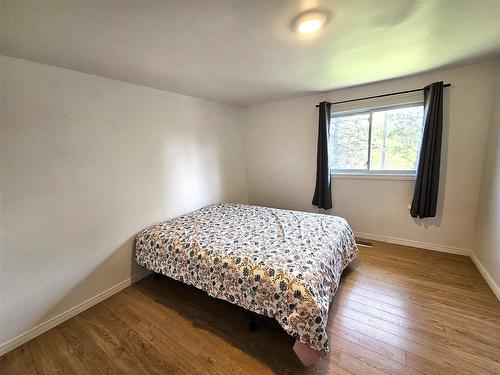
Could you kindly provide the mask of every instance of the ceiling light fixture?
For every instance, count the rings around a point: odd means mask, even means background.
[[[293,23],[293,28],[298,32],[302,34],[308,34],[316,32],[319,29],[326,23],[327,19],[327,14],[320,10],[309,10],[298,15],[295,19]]]

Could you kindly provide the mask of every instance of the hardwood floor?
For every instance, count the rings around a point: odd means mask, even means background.
[[[166,278],[156,281],[148,277],[0,358],[0,374],[99,374],[103,373],[138,374],[343,374],[500,374],[500,304],[469,258],[394,245],[375,243],[373,248],[360,248],[360,257],[344,274],[340,288],[331,306],[329,325],[331,353],[318,364],[309,368],[302,367],[291,349],[293,340],[262,320],[258,332],[250,332],[245,312],[238,307],[209,297],[201,291]]]

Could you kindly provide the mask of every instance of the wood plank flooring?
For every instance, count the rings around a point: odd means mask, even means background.
[[[359,259],[345,271],[340,288],[331,306],[329,321],[329,338],[332,351],[318,364],[309,368],[302,367],[292,351],[293,340],[262,319],[257,332],[249,332],[246,312],[235,306],[209,297],[201,291],[166,278],[157,281],[148,277],[0,358],[0,374],[258,374],[500,374],[500,304],[469,258],[465,257],[375,242],[373,248],[361,248]]]

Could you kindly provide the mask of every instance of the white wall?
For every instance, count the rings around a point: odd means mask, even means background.
[[[303,210],[315,210],[311,203],[315,182],[317,130],[317,110],[314,106],[322,100],[334,101],[422,87],[434,81],[441,80],[452,83],[452,88],[445,88],[444,133],[442,160],[441,196],[437,217],[421,221],[412,219],[407,208],[412,198],[414,181],[359,179],[333,179],[333,214],[346,217],[355,231],[375,235],[379,238],[403,239],[405,242],[436,249],[466,253],[473,246],[475,217],[478,199],[484,148],[491,110],[491,100],[495,87],[494,79],[496,62],[486,62],[421,75],[339,90],[328,93],[308,96],[258,105],[247,108],[245,113],[246,153],[250,203],[269,206]]]
[[[139,270],[132,257],[133,238],[138,231],[154,223],[217,201],[247,201],[247,176],[250,203],[295,209],[314,210],[310,203],[314,189],[317,121],[316,103],[322,100],[338,100],[422,86],[436,80],[450,81],[454,86],[445,90],[445,131],[443,157],[442,202],[437,219],[418,223],[409,216],[407,205],[411,200],[413,181],[334,179],[334,213],[346,217],[356,231],[426,243],[446,248],[475,249],[478,258],[498,284],[499,278],[498,228],[499,186],[498,155],[499,93],[496,97],[496,113],[490,116],[496,76],[500,76],[495,61],[396,80],[255,106],[244,109],[7,57],[0,57],[0,301],[0,352],[9,346],[3,344],[137,274]],[[489,132],[475,242],[474,227],[488,125]]]
[[[487,140],[480,194],[476,226],[476,239],[473,249],[476,263],[490,285],[500,300],[500,137],[500,63],[497,68],[497,87]]]
[[[217,201],[247,201],[245,166],[243,160],[243,128],[240,124],[240,108],[7,57],[1,57],[1,146],[0,171],[1,175],[0,254],[0,346],[19,335],[129,278],[138,272],[132,256],[133,239],[137,232],[150,225]]]

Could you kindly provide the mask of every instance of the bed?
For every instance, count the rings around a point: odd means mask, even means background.
[[[358,252],[352,231],[345,219],[335,216],[231,203],[218,203],[155,225],[142,231],[136,238],[135,253],[136,261],[145,268],[199,288],[211,296],[233,303],[255,313],[274,318],[287,333],[295,338],[293,349],[303,364],[309,365],[319,360],[329,349],[326,327],[330,304],[338,288],[342,272],[355,258]]]

